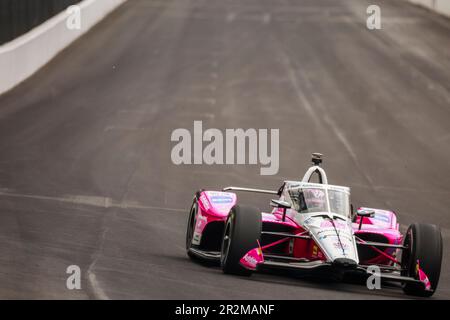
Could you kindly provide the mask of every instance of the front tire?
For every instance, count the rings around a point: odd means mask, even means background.
[[[221,251],[221,266],[224,273],[245,276],[251,276],[251,271],[243,267],[240,263],[240,259],[249,251],[257,246],[261,236],[262,223],[262,219],[260,211],[254,208],[236,205],[231,210],[225,225]]]
[[[189,250],[192,246],[192,241],[194,233],[198,208],[198,204],[196,199],[194,198],[190,211],[187,225],[186,238],[186,252],[190,259],[196,259],[196,256]]]
[[[425,290],[423,286],[412,283],[407,283],[403,285],[403,290],[406,294],[415,296],[428,297],[432,296],[436,289],[439,281],[441,267],[443,246],[442,243],[442,238],[440,230],[437,226],[430,224],[424,224],[416,223],[409,226],[404,239],[404,246],[409,248],[403,250],[401,260],[402,270],[402,275],[418,279],[417,269],[417,260],[419,263],[420,267],[427,276],[430,282],[431,287],[431,291]]]

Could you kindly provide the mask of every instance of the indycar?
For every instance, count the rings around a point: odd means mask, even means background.
[[[325,171],[322,167],[322,154],[314,153],[312,157],[313,164],[306,172],[301,181],[284,181],[279,190],[270,190],[235,187],[227,187],[219,191],[201,190],[195,193],[189,213],[186,236],[186,249],[188,257],[219,263],[224,273],[249,277],[255,271],[286,270],[301,270],[309,272],[319,272],[341,280],[347,274],[360,274],[368,277],[375,272],[380,281],[399,282],[404,292],[409,295],[430,297],[437,289],[440,273],[443,247],[440,229],[433,224],[412,223],[402,235],[395,211],[361,207],[354,211],[350,201],[350,187],[328,184],[328,179]],[[277,197],[270,202],[273,208],[270,212],[262,212],[255,208],[238,204],[236,192],[250,192],[270,194]]]

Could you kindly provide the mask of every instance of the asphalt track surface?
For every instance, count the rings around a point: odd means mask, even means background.
[[[249,279],[223,275],[220,269],[191,262],[185,255],[184,242],[187,212],[194,191],[200,188],[218,189],[229,184],[277,189],[283,179],[299,179],[309,164],[311,151],[326,154],[324,166],[332,183],[351,186],[354,205],[396,209],[403,227],[413,222],[430,222],[441,226],[444,240],[444,260],[439,288],[433,298],[450,299],[449,247],[450,242],[450,21],[402,1],[381,1],[383,30],[366,30],[366,8],[374,1],[358,0],[248,0],[130,0],[26,82],[0,98],[0,298],[89,299],[223,299],[399,299],[407,298],[398,287],[372,292],[359,284],[326,282],[258,273]],[[202,120],[205,128],[280,128],[280,172],[273,176],[260,176],[259,165],[174,165],[171,161],[171,132],[178,127],[192,130],[194,120]],[[66,290],[66,267],[79,264],[82,272],[82,290]],[[239,201],[268,210],[270,196],[241,195]]]

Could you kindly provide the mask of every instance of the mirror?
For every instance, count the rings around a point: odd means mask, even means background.
[[[357,215],[363,218],[364,217],[372,217],[375,213],[375,211],[370,209],[358,209],[357,211]]]
[[[287,209],[291,208],[291,204],[285,201],[272,199],[271,201],[271,205],[274,207],[283,208],[283,209]]]
[[[374,210],[368,209],[358,209],[356,213],[360,218],[359,223],[359,230],[361,230],[364,217],[370,217],[374,216],[375,212]]]
[[[283,210],[282,222],[283,221],[285,221],[286,213],[287,209],[289,209],[291,208],[291,204],[285,201],[273,199],[271,200],[271,204],[273,207],[282,208]]]

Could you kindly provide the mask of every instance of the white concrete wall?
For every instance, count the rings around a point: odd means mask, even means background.
[[[435,5],[436,11],[444,14],[450,17],[450,0],[436,0],[436,4]]]
[[[450,0],[407,0],[409,1],[416,4],[421,5],[439,13],[450,17]]]
[[[0,46],[0,94],[1,94],[11,89],[32,75],[47,63],[61,51],[86,32],[102,19],[126,0],[84,0],[79,5],[81,9],[81,30],[70,30],[67,26],[67,22],[69,15],[67,12],[63,12],[52,18],[25,34],[12,41]]]

